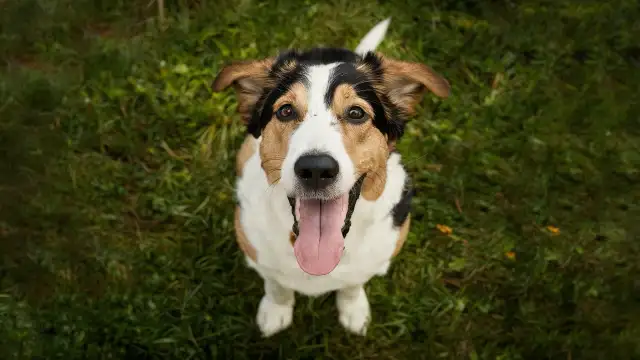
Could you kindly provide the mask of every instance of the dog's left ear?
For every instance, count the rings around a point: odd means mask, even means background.
[[[430,67],[424,64],[418,63],[401,61],[388,58],[380,54],[377,54],[381,62],[383,70],[383,78],[384,84],[387,90],[387,95],[392,102],[409,114],[413,114],[416,106],[422,98],[426,89],[428,89],[436,95],[442,98],[448,97],[450,93],[450,87],[448,81],[437,73]]]
[[[264,89],[267,85],[269,72],[274,61],[273,57],[268,59],[240,62],[225,66],[217,76],[212,85],[213,91],[217,92],[222,91],[232,85],[235,88],[238,101],[238,111],[246,124],[250,119],[252,110],[259,99]]]

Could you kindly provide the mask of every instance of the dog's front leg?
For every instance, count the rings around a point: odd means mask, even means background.
[[[264,337],[268,337],[290,326],[292,322],[293,311],[295,300],[294,291],[290,289],[285,288],[275,281],[271,279],[265,279],[264,283],[265,293],[260,302],[257,315],[257,323]]]
[[[341,323],[347,330],[360,335],[365,335],[371,317],[370,312],[370,307],[363,285],[358,285],[338,290],[337,295],[337,306],[339,313],[339,319]]]

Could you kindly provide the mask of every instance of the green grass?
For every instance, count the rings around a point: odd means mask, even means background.
[[[145,1],[0,1],[0,223],[0,359],[67,359],[309,359],[640,359],[640,72],[640,10],[634,0],[544,1],[412,0],[402,7],[391,2],[283,0],[167,1],[167,20],[162,31],[155,22],[155,5]],[[367,284],[374,320],[365,339],[346,334],[337,321],[333,295],[314,299],[299,297],[292,328],[267,340],[260,337],[254,318],[262,287],[261,279],[245,266],[233,237],[233,159],[243,135],[232,92],[212,94],[209,85],[223,64],[232,60],[265,57],[279,49],[320,44],[353,47],[372,25],[390,15],[394,19],[381,50],[392,57],[428,63],[452,83],[452,97],[442,101],[428,95],[399,147],[418,188],[412,232],[388,275]],[[451,227],[449,236],[437,230],[437,224]]]

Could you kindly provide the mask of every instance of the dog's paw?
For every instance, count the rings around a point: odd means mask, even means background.
[[[363,289],[359,290],[356,296],[349,296],[344,294],[338,293],[337,303],[339,314],[339,320],[344,328],[353,333],[364,336],[366,333],[368,325],[371,319],[370,306],[366,295]]]
[[[293,314],[293,305],[278,305],[267,298],[267,296],[263,296],[260,302],[257,315],[257,322],[261,332],[264,337],[269,337],[285,329],[291,325]]]

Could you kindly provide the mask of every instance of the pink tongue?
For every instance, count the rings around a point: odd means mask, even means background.
[[[339,263],[344,247],[344,239],[341,231],[348,208],[348,194],[337,199],[328,201],[320,200],[298,200],[298,210],[299,234],[294,245],[294,252],[301,269],[310,275],[324,275],[330,273]]]

